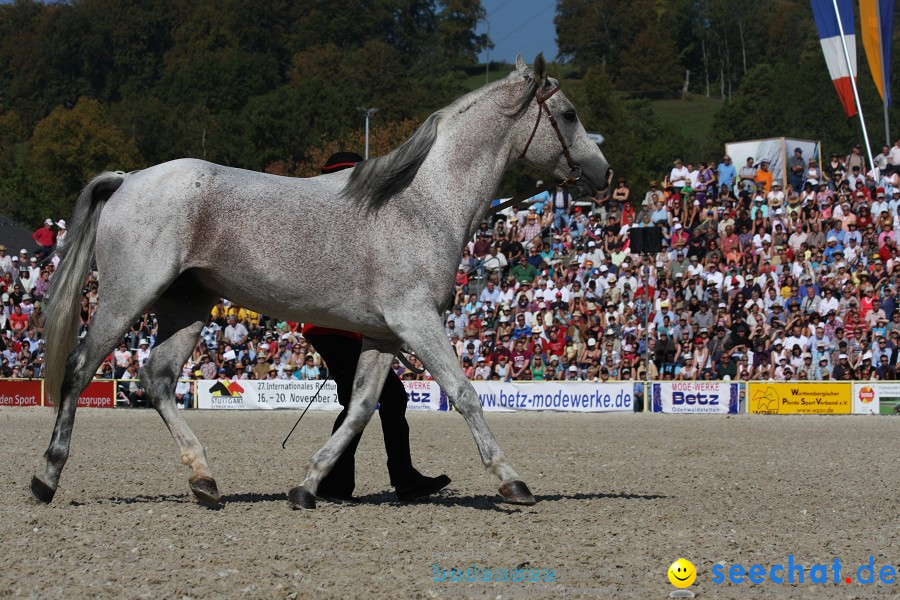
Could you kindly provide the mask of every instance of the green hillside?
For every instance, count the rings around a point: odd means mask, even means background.
[[[711,134],[714,116],[722,104],[722,100],[689,93],[684,100],[678,99],[657,100],[650,103],[661,125],[665,128],[672,131],[688,140],[697,141]]]

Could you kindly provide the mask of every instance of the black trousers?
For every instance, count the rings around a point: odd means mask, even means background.
[[[390,370],[379,399],[379,415],[381,420],[391,486],[401,486],[410,482],[420,474],[412,466],[409,442],[409,429],[405,416],[407,395],[403,384],[394,372]],[[361,351],[361,341],[340,335],[307,334],[306,337],[327,363],[329,374],[336,384],[340,404],[344,407],[335,422],[332,433],[337,430],[346,417],[352,393],[352,386]],[[353,438],[330,472],[320,484],[320,488],[349,495],[355,487],[355,465],[354,456],[361,438],[361,433]]]

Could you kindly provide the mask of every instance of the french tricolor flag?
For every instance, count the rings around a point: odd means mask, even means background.
[[[857,114],[850,77],[857,78],[857,65],[854,14],[852,0],[811,0],[812,7],[826,63],[831,77],[848,118]],[[840,16],[840,21],[844,34],[852,70],[852,75],[845,58],[835,6]]]

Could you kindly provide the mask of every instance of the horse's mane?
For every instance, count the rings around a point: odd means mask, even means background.
[[[463,112],[488,91],[508,82],[506,77],[463,96],[450,105],[430,115],[409,139],[387,155],[364,161],[353,169],[341,194],[367,209],[377,211],[388,203],[390,199],[404,190],[409,186],[430,152],[437,138],[438,128],[447,115]],[[513,114],[518,114],[525,110],[534,96],[536,89],[535,83],[531,77],[525,77],[526,84],[525,88],[512,107],[503,107],[510,109]]]
[[[411,137],[400,146],[388,154],[380,157],[364,161],[354,168],[342,193],[368,209],[377,211],[385,205],[392,197],[401,192],[409,186],[436,141],[439,124],[446,108],[430,115]]]

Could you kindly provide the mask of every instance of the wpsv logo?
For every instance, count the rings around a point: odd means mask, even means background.
[[[758,390],[753,396],[752,401],[756,406],[755,412],[762,414],[778,414],[780,411],[780,399],[774,388],[768,387],[764,390]]]

